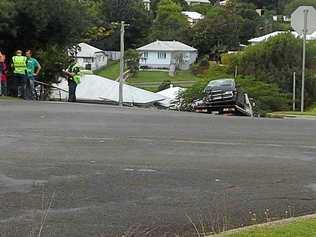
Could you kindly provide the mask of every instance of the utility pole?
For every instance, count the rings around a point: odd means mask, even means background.
[[[296,109],[296,72],[294,72],[293,75],[293,111],[297,110]]]
[[[234,75],[235,79],[237,79],[238,73],[238,66],[236,64],[235,69]]]
[[[124,43],[125,25],[125,22],[123,21],[121,21],[121,33],[120,53],[121,53],[120,58],[120,72],[119,89],[119,106],[123,106],[123,92],[124,74],[124,52],[125,48]]]
[[[304,22],[303,39],[303,57],[302,74],[302,80],[301,97],[301,112],[304,112],[304,105],[305,95],[304,97],[305,89],[305,75],[306,57],[306,45],[307,27],[307,23],[309,10],[307,9],[305,9],[304,12]]]

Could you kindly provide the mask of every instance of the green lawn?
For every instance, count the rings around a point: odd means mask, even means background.
[[[245,231],[245,232],[236,233],[224,235],[220,235],[220,236],[231,237],[315,237],[316,235],[316,219],[311,219],[313,220],[307,220],[297,221],[291,224],[283,225],[285,226],[264,227]]]
[[[115,61],[111,61],[107,66],[95,72],[95,74],[100,76],[105,77],[109,79],[116,80],[119,76],[120,65],[119,62]]]
[[[278,115],[282,116],[286,115],[290,116],[291,115],[298,116],[302,115],[300,116],[316,116],[316,104],[315,104],[309,108],[304,112],[303,113],[296,111],[297,112],[289,111],[285,111],[275,112],[270,115]]]
[[[173,82],[182,81],[197,81],[199,78],[195,76],[190,72],[192,71],[177,71],[175,76],[173,77],[169,77],[168,72],[160,71],[141,71],[137,73],[135,77],[130,79],[129,82],[131,83],[150,82],[148,83],[155,82],[161,82],[165,80],[169,80]]]
[[[19,100],[19,98],[7,96],[0,96],[0,100]]]
[[[162,71],[139,71],[134,77],[129,79],[127,83],[134,86],[155,92],[156,92],[159,86],[162,82],[166,80],[170,80],[174,86],[189,87],[193,85],[196,81],[200,79],[200,78],[193,75],[191,71],[178,71],[174,77],[169,77],[168,72]],[[111,79],[116,80],[119,76],[119,62],[110,62],[106,67],[102,69],[95,72],[96,75],[102,76]]]
[[[178,71],[174,77],[170,77],[168,73],[169,72],[157,71],[141,71],[137,73],[135,77],[128,80],[128,84],[147,90],[154,91],[152,92],[157,92],[159,86],[162,82],[166,80],[170,80],[173,85],[182,87],[187,88],[193,85],[196,81],[200,79],[192,74],[191,71]]]

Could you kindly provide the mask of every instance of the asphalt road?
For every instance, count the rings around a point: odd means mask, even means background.
[[[138,232],[150,230],[153,236],[172,236],[176,233],[188,235],[194,231],[189,219],[199,226],[201,221],[207,230],[221,228],[223,220],[230,227],[247,224],[269,218],[308,214],[316,211],[316,121],[308,120],[282,120],[211,116],[202,114],[159,111],[147,109],[121,108],[97,105],[44,103],[13,101],[0,101],[0,236],[27,236],[30,231],[38,229],[41,222],[41,210],[48,206],[52,195],[51,209],[45,222],[42,236],[77,237],[97,236],[102,233],[106,236],[114,236],[125,231]]]

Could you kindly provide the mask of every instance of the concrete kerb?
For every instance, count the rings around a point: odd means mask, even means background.
[[[271,222],[255,225],[250,226],[241,228],[234,229],[223,233],[214,235],[210,235],[209,237],[224,237],[228,236],[232,234],[239,233],[246,231],[263,228],[269,228],[287,225],[287,224],[291,224],[297,222],[307,220],[316,219],[316,214],[310,214],[312,215],[308,215],[299,217],[285,219],[277,221]]]
[[[301,119],[316,120],[316,116],[308,115],[302,115],[290,114],[274,113],[271,113],[267,114],[268,119],[269,118],[284,119]]]

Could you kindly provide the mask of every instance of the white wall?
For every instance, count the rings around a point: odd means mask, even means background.
[[[81,67],[85,69],[88,64],[91,64],[91,70],[96,70],[102,67],[107,65],[108,59],[108,57],[103,53],[98,53],[92,58],[77,58],[77,62],[79,65]]]
[[[158,58],[158,52],[156,51],[151,51],[153,52],[148,52],[148,56],[145,60],[143,52],[142,57],[140,60],[140,66],[147,66],[151,68],[164,68],[169,69],[170,67],[172,57],[173,53],[171,52],[166,52],[166,58],[164,59]],[[183,55],[183,65],[180,66],[180,69],[186,70],[189,69],[191,64],[195,63],[197,56],[197,52],[181,52]]]
[[[95,56],[95,61],[94,59],[95,64],[93,69],[92,67],[92,70],[96,70],[107,65],[108,57],[103,53],[98,53]]]
[[[153,68],[164,68],[169,69],[171,60],[171,52],[165,52],[166,54],[166,58],[158,58],[158,52],[156,51],[149,51],[148,53],[148,57],[146,58],[144,58],[144,54],[142,54],[142,58],[140,60],[140,66],[147,66]]]
[[[111,60],[115,60],[113,61],[117,60],[120,60],[121,55],[120,51],[105,51],[106,55],[108,55],[108,59]]]

